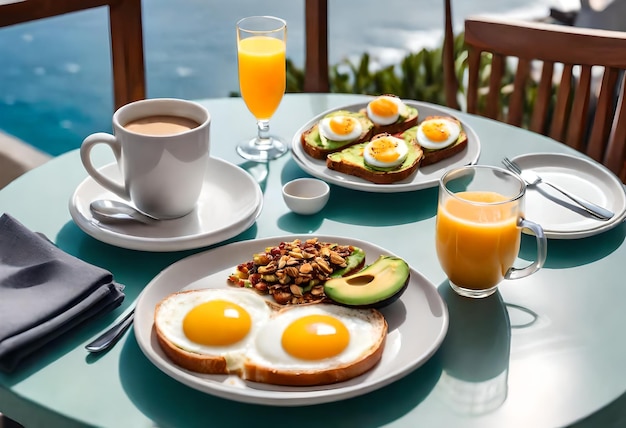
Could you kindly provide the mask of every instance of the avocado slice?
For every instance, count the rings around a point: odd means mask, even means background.
[[[367,308],[368,307],[379,308],[390,304],[399,298],[408,285],[410,276],[410,267],[403,259],[397,257],[381,255],[375,262],[355,274],[338,278],[331,278],[325,282],[324,289],[325,295],[335,302],[348,306]]]

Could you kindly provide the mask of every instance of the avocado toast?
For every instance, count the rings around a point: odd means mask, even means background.
[[[417,171],[423,158],[423,151],[414,138],[411,140],[405,140],[408,150],[407,156],[402,163],[397,166],[389,167],[378,167],[372,166],[366,163],[363,154],[368,142],[361,143],[347,148],[339,152],[333,153],[328,155],[326,161],[327,168],[343,173],[359,177],[377,184],[390,184],[407,178]],[[373,141],[388,134],[379,134],[370,140]]]
[[[328,154],[342,150],[348,147],[368,140],[372,135],[374,124],[368,119],[366,115],[359,112],[355,112],[343,110],[337,110],[326,115],[322,120],[333,117],[344,116],[353,117],[359,121],[361,128],[361,134],[356,138],[349,141],[335,141],[324,137],[320,131],[320,125],[321,121],[315,124],[310,128],[302,133],[301,138],[301,142],[304,152],[311,157],[324,160]]]
[[[467,147],[468,139],[466,132],[463,129],[459,120],[450,116],[429,116],[424,119],[424,121],[442,119],[455,122],[459,127],[460,131],[457,139],[451,144],[440,149],[433,149],[420,146],[422,148],[424,157],[421,163],[422,167],[430,165],[452,156],[462,151]],[[417,133],[418,126],[415,126],[397,135],[408,142],[411,141],[415,141],[419,144]]]
[[[419,113],[417,108],[406,104],[398,97],[394,95],[384,95],[374,99],[364,108],[359,111],[366,115],[374,124],[373,135],[384,133],[394,134],[402,132],[418,124]],[[374,113],[385,114],[382,117]],[[389,119],[394,121],[389,123]],[[383,121],[381,124],[377,121]]]

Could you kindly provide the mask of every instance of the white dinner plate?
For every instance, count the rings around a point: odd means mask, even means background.
[[[138,298],[135,315],[134,330],[139,346],[150,361],[167,375],[195,389],[217,396],[237,401],[261,404],[286,406],[309,405],[346,399],[372,391],[403,377],[427,361],[440,346],[446,334],[449,320],[447,308],[434,285],[413,268],[410,272],[410,281],[406,290],[398,300],[381,310],[389,325],[387,340],[381,361],[370,371],[360,376],[344,382],[325,386],[291,387],[273,385],[244,381],[235,376],[198,374],[181,368],[170,361],[158,345],[153,326],[154,311],[157,303],[169,294],[185,289],[229,287],[226,277],[233,272],[237,264],[251,259],[253,254],[284,241],[289,242],[297,238],[307,239],[313,236],[284,236],[233,243],[190,256],[166,268],[147,285]],[[369,243],[353,239],[317,235],[320,241],[350,244],[360,247],[366,252],[366,263],[370,264],[382,254],[392,254],[382,248]]]
[[[248,229],[256,220],[262,209],[263,203],[263,195],[259,185],[248,173],[239,167],[223,160],[209,157],[209,163],[200,197],[196,207],[191,213],[181,218],[159,221],[149,225],[133,222],[109,224],[102,223],[94,219],[89,208],[90,203],[97,199],[122,200],[98,184],[89,176],[77,187],[69,203],[70,214],[78,226],[86,233],[98,240],[117,246],[130,249],[159,252],[187,250],[211,245],[231,238]],[[113,163],[100,168],[101,173],[115,180],[122,181],[117,164]]]
[[[342,187],[370,192],[389,193],[412,191],[436,186],[439,179],[447,169],[477,163],[481,150],[479,138],[473,129],[467,123],[460,121],[468,137],[467,149],[453,156],[431,165],[419,168],[416,173],[407,179],[390,184],[376,184],[355,176],[344,174],[327,168],[325,160],[316,159],[311,157],[304,152],[301,142],[301,135],[330,112],[338,110],[359,111],[367,106],[367,102],[342,106],[331,109],[314,117],[300,128],[292,138],[292,154],[295,161],[302,169],[313,176]],[[444,116],[451,116],[450,112],[431,104],[408,100],[402,100],[408,105],[418,109],[420,123],[423,118],[431,115]]]
[[[559,239],[575,239],[591,236],[608,230],[621,223],[626,215],[626,193],[620,180],[609,170],[599,163],[580,157],[570,155],[553,153],[537,153],[518,156],[513,159],[521,168],[533,170],[545,180],[558,185],[578,196],[593,202],[614,212],[615,216],[606,222],[592,216],[563,195],[546,185],[528,186],[526,196],[526,218],[540,224],[548,238]]]

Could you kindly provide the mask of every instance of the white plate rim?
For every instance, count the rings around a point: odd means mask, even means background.
[[[252,190],[254,201],[248,210],[233,218],[233,222],[216,230],[206,231],[180,237],[158,238],[146,236],[134,236],[125,234],[121,231],[99,226],[88,213],[88,208],[81,206],[80,200],[83,189],[87,186],[99,186],[108,199],[120,199],[115,195],[98,185],[91,176],[87,176],[76,188],[69,201],[69,210],[72,218],[79,228],[92,237],[102,242],[123,248],[135,250],[157,252],[180,251],[199,248],[215,244],[234,237],[248,229],[257,219],[263,208],[263,194],[259,185],[252,176],[238,166],[219,158],[209,157],[207,172],[207,178],[215,168],[226,168],[232,174],[237,175],[237,179],[248,181]],[[99,168],[101,170],[117,168],[115,161]],[[225,180],[227,184],[232,180]]]
[[[334,111],[341,110],[356,111],[366,107],[368,101],[339,106],[327,110],[317,115],[308,121],[297,130],[292,139],[291,146],[292,157],[301,169],[313,176],[339,186],[351,189],[375,193],[393,193],[414,191],[437,186],[439,179],[448,168],[458,167],[477,163],[480,156],[481,148],[479,137],[471,126],[466,122],[449,110],[433,104],[411,100],[401,100],[408,105],[417,108],[420,117],[435,115],[453,116],[459,120],[468,136],[468,144],[467,149],[448,159],[443,160],[435,164],[420,168],[414,176],[400,182],[389,184],[375,184],[361,178],[340,173],[326,168],[324,160],[314,159],[307,155],[302,148],[300,140],[301,134],[312,126],[326,115]],[[425,172],[431,177],[424,177]],[[425,109],[429,113],[422,113]]]
[[[366,263],[370,263],[381,254],[393,254],[377,245],[356,239],[321,235],[288,235],[248,240],[229,244],[189,256],[171,265],[156,276],[143,290],[138,297],[135,312],[134,333],[140,349],[153,364],[167,375],[192,388],[209,394],[236,401],[258,404],[282,406],[311,405],[351,398],[376,390],[405,376],[429,360],[441,345],[448,330],[449,318],[447,306],[434,285],[420,273],[411,267],[410,283],[403,295],[393,304],[382,310],[392,311],[395,304],[397,313],[400,306],[405,308],[405,314],[425,320],[423,325],[433,325],[432,331],[421,333],[433,339],[422,348],[416,349],[415,328],[405,320],[392,330],[391,322],[388,340],[391,333],[399,335],[394,342],[399,346],[393,347],[387,343],[381,363],[368,373],[346,382],[318,387],[281,387],[261,384],[265,389],[235,387],[223,383],[224,376],[201,375],[182,369],[170,362],[159,347],[153,327],[153,317],[155,304],[168,294],[184,288],[195,281],[179,281],[180,275],[192,275],[193,266],[202,266],[205,275],[225,274],[223,283],[215,287],[229,287],[226,283],[226,272],[233,270],[237,263],[263,248],[298,238],[303,240],[314,237],[326,242],[338,242],[360,246],[366,251]],[[167,285],[167,276],[176,276],[177,282]],[[214,264],[220,261],[220,255],[229,259],[218,266]],[[419,309],[425,305],[430,309],[429,315]],[[368,375],[382,370],[385,375]],[[439,311],[438,316],[432,315],[433,311]],[[408,356],[409,362],[402,363]]]
[[[571,166],[572,175],[581,170],[576,168],[577,165],[582,165],[586,171],[597,177],[600,182],[606,184],[605,191],[610,191],[621,196],[620,204],[622,209],[615,212],[615,216],[609,220],[601,222],[599,221],[597,225],[575,230],[567,231],[562,230],[558,231],[544,228],[544,233],[548,239],[578,239],[593,236],[604,232],[611,229],[619,224],[626,219],[626,193],[624,186],[614,173],[604,166],[591,159],[576,155],[561,153],[526,153],[512,158],[513,161],[523,166],[531,165],[535,163],[542,165],[555,159],[554,164],[565,164]],[[541,219],[528,218],[541,224]]]

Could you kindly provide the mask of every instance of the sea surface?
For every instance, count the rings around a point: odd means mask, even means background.
[[[107,9],[100,8],[0,29],[0,130],[13,135],[52,155],[58,155],[78,147],[87,134],[101,131],[110,132],[113,108]],[[143,5],[144,41],[148,97],[175,97],[193,99],[228,96],[238,90],[236,63],[235,21],[247,15],[266,14],[280,16],[288,22],[288,56],[299,68],[304,66],[304,0],[175,0],[144,0]],[[367,51],[379,65],[398,64],[407,53],[441,45],[444,21],[442,0],[328,0],[329,62],[334,65],[345,59],[356,59]],[[562,10],[576,10],[579,6],[579,0],[455,0],[453,6],[455,31],[462,31],[464,17],[475,14],[505,15],[526,19],[548,17],[550,6]]]

